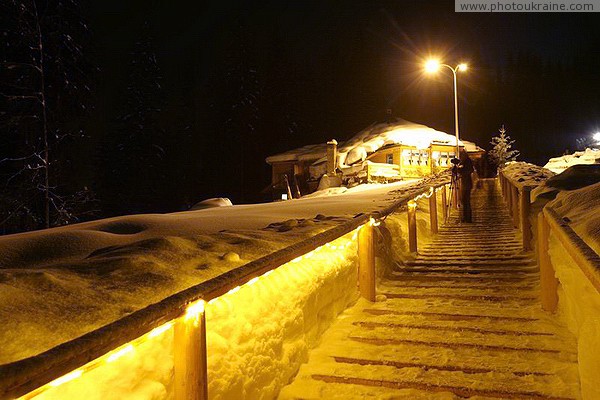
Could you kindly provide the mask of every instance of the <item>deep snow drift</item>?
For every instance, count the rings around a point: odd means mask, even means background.
[[[141,215],[120,217],[42,231],[0,237],[0,323],[4,327],[0,332],[0,363],[6,363],[34,355],[104,325],[177,292],[327,229],[360,213],[369,213],[390,205],[409,191],[422,189],[427,185],[421,181],[381,185],[367,185],[351,189],[339,195],[295,200],[276,203],[211,208],[203,210],[161,215]]]

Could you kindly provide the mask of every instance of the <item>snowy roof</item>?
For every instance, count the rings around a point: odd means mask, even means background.
[[[400,145],[413,146],[419,149],[425,149],[434,144],[456,146],[456,140],[454,136],[420,124],[400,119],[391,122],[375,123],[364,129],[348,140],[338,145],[339,165],[351,165],[359,161],[364,161],[368,155],[387,145]],[[302,160],[314,160],[321,161],[326,155],[326,143],[306,146],[271,156],[266,159],[267,163]],[[467,142],[467,151],[477,151],[482,150],[473,143]],[[459,141],[459,145],[463,145],[463,141]]]
[[[397,119],[393,122],[375,123],[360,132],[339,147],[340,164],[351,165],[358,161],[364,160],[368,154],[370,154],[387,145],[400,144],[408,146],[413,146],[419,149],[426,149],[432,144],[440,144],[454,146],[456,145],[456,140],[454,136],[448,134],[420,124],[401,119]]]
[[[286,151],[286,152],[267,157],[266,162],[270,164],[274,162],[299,161],[307,161],[319,159],[326,156],[327,147],[326,143],[321,143],[319,144],[307,145],[297,149]]]
[[[464,140],[460,140],[463,144],[467,152],[480,152],[485,151],[485,150],[477,145],[473,142],[468,141]]]
[[[600,149],[589,149],[589,148],[584,151],[579,151],[572,154],[560,156],[561,157],[551,158],[544,167],[556,173],[560,173],[570,167],[574,165],[585,164],[600,164]]]

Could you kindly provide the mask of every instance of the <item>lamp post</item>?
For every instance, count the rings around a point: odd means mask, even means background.
[[[438,71],[441,67],[445,67],[451,70],[453,74],[454,94],[455,127],[456,145],[456,157],[459,158],[459,130],[458,107],[457,82],[457,72],[460,71],[464,72],[468,69],[467,64],[463,63],[458,64],[455,68],[447,64],[441,63],[440,64],[439,60],[434,59],[428,60],[425,64],[425,68],[426,72],[430,73],[434,73]]]

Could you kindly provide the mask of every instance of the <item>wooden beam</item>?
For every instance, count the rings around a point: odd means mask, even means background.
[[[557,291],[559,282],[555,275],[554,269],[548,252],[549,248],[549,226],[543,212],[539,212],[538,217],[538,264],[540,271],[540,287],[541,291],[540,296],[543,309],[553,313],[556,311],[558,302],[558,295]]]
[[[531,187],[525,186],[521,189],[520,204],[520,222],[522,234],[522,246],[523,250],[527,251],[532,249],[531,242],[532,238],[532,234],[530,218],[530,197]]]
[[[192,315],[187,314],[176,321],[174,331],[174,400],[208,400],[207,358],[206,339],[206,322],[204,309]]]
[[[414,200],[408,201],[408,209],[407,213],[408,217],[408,223],[409,245],[409,251],[415,253],[418,251],[417,244],[417,237],[416,214],[416,210],[417,204]]]
[[[519,192],[518,188],[514,185],[511,184],[511,188],[512,216],[514,225],[518,228],[520,227],[519,220]]]
[[[437,191],[434,187],[431,197],[429,199],[429,206],[430,222],[431,232],[435,234],[439,233],[438,232],[438,228],[437,207]]]
[[[441,188],[442,207],[443,219],[444,223],[447,221],[448,217],[447,198],[447,194],[446,185],[443,185]]]
[[[358,270],[359,290],[362,297],[370,301],[374,302],[376,297],[375,264],[375,236],[373,227],[369,222],[360,228],[358,235],[359,271]]]

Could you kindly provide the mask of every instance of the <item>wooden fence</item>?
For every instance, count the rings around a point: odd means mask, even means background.
[[[437,232],[437,195],[439,191],[445,204],[447,181],[422,191],[412,192],[385,209],[370,215],[359,214],[351,220],[305,240],[268,255],[173,295],[123,318],[35,356],[0,366],[0,399],[10,399],[21,396],[30,399],[50,383],[66,381],[81,374],[81,367],[109,353],[128,348],[128,344],[145,335],[168,326],[174,326],[174,395],[176,400],[204,400],[208,398],[208,392],[205,303],[256,279],[274,269],[359,228],[358,241],[359,263],[359,289],[361,296],[371,301],[375,301],[375,260],[376,236],[373,231],[379,220],[390,214],[404,209],[408,211],[410,246],[411,251],[417,251],[416,217],[416,200],[429,196],[431,232]]]
[[[558,303],[558,288],[560,283],[556,276],[549,253],[549,238],[551,233],[557,238],[568,253],[599,294],[600,294],[600,256],[583,241],[569,225],[553,208],[546,206],[537,216],[537,224],[536,253],[540,275],[540,297],[543,309],[552,312],[556,311]],[[531,222],[535,217],[531,215],[530,200],[530,193],[533,187],[525,185],[520,186],[515,182],[507,177],[500,171],[498,175],[502,192],[514,225],[522,231],[523,237],[523,250],[531,250],[533,237]]]

